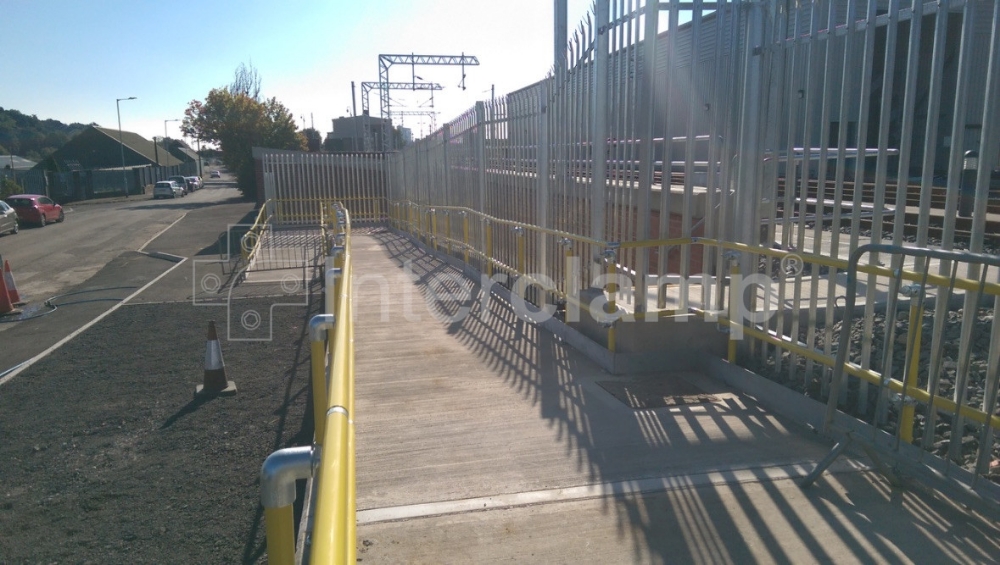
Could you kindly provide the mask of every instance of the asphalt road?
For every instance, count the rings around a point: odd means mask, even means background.
[[[117,199],[111,202],[99,200],[68,204],[65,208],[66,220],[59,224],[50,224],[42,228],[24,225],[18,235],[0,237],[0,256],[10,262],[21,294],[35,300],[41,300],[64,291],[91,277],[113,259],[125,251],[138,251],[159,233],[191,211],[239,198],[237,190],[207,188],[195,192],[183,198],[171,200],[153,200],[148,196]]]
[[[253,204],[243,200],[237,189],[222,185],[208,185],[203,189],[175,200],[153,200],[148,196],[110,201],[93,201],[66,205],[66,221],[41,228],[25,226],[17,235],[0,237],[0,256],[9,261],[22,299],[29,303],[23,307],[26,315],[41,316],[19,321],[9,316],[0,319],[0,378],[8,370],[46,350],[174,266],[176,262],[141,253],[160,252],[186,258],[215,253],[220,234],[227,231],[227,225],[243,222],[253,211]],[[168,300],[183,300],[188,297],[190,286],[179,281]],[[51,303],[59,305],[55,311],[44,304],[55,296]],[[179,270],[190,274],[190,266],[181,265]]]

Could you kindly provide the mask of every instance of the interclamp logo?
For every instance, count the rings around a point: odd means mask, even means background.
[[[477,316],[485,321],[492,314],[491,302],[501,286],[511,309],[519,318],[538,325],[560,314],[564,322],[580,322],[585,314],[606,327],[621,323],[657,323],[657,316],[637,316],[618,306],[612,308],[611,294],[598,290],[613,286],[623,291],[615,294],[617,305],[628,294],[634,293],[632,280],[624,274],[599,273],[590,283],[591,293],[582,293],[578,290],[557,306],[551,298],[558,295],[556,282],[544,274],[529,274],[513,277],[501,272],[490,276],[481,274],[478,281],[451,270],[434,269],[427,272],[415,272],[415,264],[409,260],[403,264],[399,282],[416,284],[392,284],[386,277],[370,275],[357,276],[353,282],[355,292],[378,293],[379,314],[381,322],[390,322],[393,316],[400,316],[407,321],[418,321],[428,315],[445,324],[459,323],[471,316]],[[675,277],[670,280],[671,286],[690,288],[696,286],[707,287],[706,295],[712,295],[720,284],[727,288],[733,299],[726,301],[725,309],[711,308],[692,299],[685,302],[704,311],[706,321],[717,322],[722,318],[754,324],[765,323],[781,310],[781,297],[777,281],[762,272],[744,276],[734,273],[724,280],[709,274],[693,275],[681,281]],[[786,255],[781,262],[781,277],[800,276],[804,267],[803,259],[797,255]],[[659,292],[667,279],[649,276],[646,287],[653,293]],[[733,324],[730,332],[732,339],[743,339],[742,324]],[[581,263],[577,260],[569,265],[570,272],[580,272]]]
[[[259,234],[251,231],[252,226],[244,224],[230,224],[224,238],[219,238],[220,253],[217,259],[193,259],[192,264],[192,304],[198,307],[226,308],[226,339],[230,341],[271,341],[273,337],[273,313],[277,307],[308,307],[308,296],[305,291],[314,266],[309,252],[293,245],[284,245],[280,238],[267,230]],[[241,292],[242,285],[253,285],[254,292]],[[263,307],[259,306],[262,299],[269,303]],[[247,300],[252,295],[256,300]]]

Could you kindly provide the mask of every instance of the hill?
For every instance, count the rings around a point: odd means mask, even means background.
[[[43,120],[34,115],[26,115],[16,110],[0,108],[0,154],[12,154],[24,157],[34,161],[42,161],[88,125],[79,123],[65,124],[57,120],[49,119]]]

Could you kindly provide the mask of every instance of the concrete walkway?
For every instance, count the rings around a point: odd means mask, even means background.
[[[356,407],[358,558],[361,563],[617,563],[994,562],[1000,554],[1000,528],[932,496],[893,490],[859,463],[844,457],[809,490],[801,490],[793,480],[804,476],[830,449],[807,429],[769,413],[753,400],[699,374],[672,372],[669,367],[654,375],[615,377],[606,373],[556,337],[520,319],[510,305],[494,297],[489,300],[456,269],[392,232],[376,231],[354,234],[357,387]],[[607,391],[677,390],[710,401],[636,410]]]

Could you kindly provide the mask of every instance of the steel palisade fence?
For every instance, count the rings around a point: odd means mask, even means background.
[[[730,335],[729,357],[809,396],[831,401],[834,409],[856,416],[948,461],[961,461],[966,438],[976,438],[973,477],[985,476],[999,422],[996,403],[1000,366],[1000,333],[978,327],[992,320],[1000,293],[1000,270],[979,258],[998,251],[996,204],[990,197],[990,172],[1000,164],[1000,3],[977,0],[917,0],[801,2],[761,1],[599,0],[568,41],[565,64],[534,85],[476,105],[429,136],[391,154],[311,155],[274,152],[263,157],[268,197],[291,202],[279,222],[317,222],[322,199],[341,200],[357,221],[385,222],[491,276],[501,273],[533,283],[529,301],[570,305],[583,291],[603,291],[610,315],[608,348],[614,350],[615,325],[669,315],[713,320]],[[846,291],[853,284],[857,309],[845,312]],[[849,268],[851,255],[870,243],[863,262]],[[935,435],[935,419],[951,426],[945,436]],[[920,251],[930,246],[950,252],[944,255]],[[737,282],[755,278],[750,290]]]

